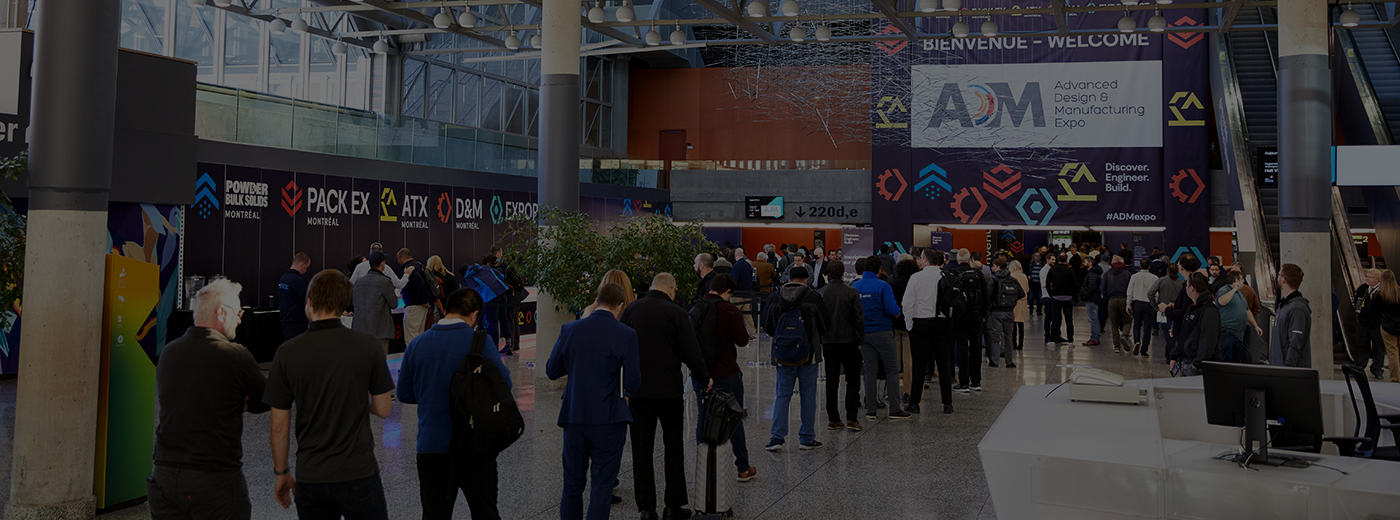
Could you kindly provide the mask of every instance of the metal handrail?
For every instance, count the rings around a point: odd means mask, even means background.
[[[1234,71],[1232,50],[1228,35],[1224,33],[1218,33],[1212,42],[1217,60],[1216,66],[1211,68],[1211,83],[1215,104],[1217,128],[1220,135],[1221,157],[1227,170],[1234,170],[1240,186],[1244,210],[1253,217],[1248,225],[1253,226],[1256,248],[1254,265],[1251,271],[1259,281],[1257,289],[1261,300],[1271,302],[1276,300],[1275,276],[1277,271],[1269,244],[1262,208],[1258,201],[1253,160],[1249,147],[1248,132],[1243,112],[1243,99],[1239,87],[1239,80]]]

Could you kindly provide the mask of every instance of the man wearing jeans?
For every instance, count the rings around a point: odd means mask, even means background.
[[[703,298],[713,303],[715,315],[715,361],[708,369],[715,390],[724,390],[732,393],[737,402],[744,403],[743,375],[737,360],[737,347],[749,345],[749,334],[739,309],[730,302],[737,282],[728,274],[719,274],[712,280],[710,290]],[[731,437],[730,441],[735,459],[738,481],[745,482],[753,479],[757,471],[749,462],[744,425],[740,422]],[[693,385],[697,399],[696,439],[700,442],[701,428],[705,421],[704,388],[696,381]],[[740,249],[736,249],[736,254],[742,254]]]
[[[799,385],[801,413],[799,439],[802,450],[821,448],[822,444],[816,440],[814,426],[817,403],[817,389],[818,365],[822,358],[821,336],[827,332],[829,313],[821,296],[808,285],[809,277],[806,266],[796,265],[789,270],[789,281],[771,296],[765,306],[764,331],[773,337],[780,315],[795,307],[800,308],[807,328],[806,334],[811,348],[811,355],[805,364],[798,366],[780,365],[775,358],[774,364],[777,369],[777,388],[773,414],[772,437],[765,449],[769,451],[778,451],[782,449],[788,430],[788,414],[795,384]]]
[[[893,292],[892,286],[877,276],[883,266],[879,257],[873,255],[861,263],[863,274],[851,285],[859,292],[864,316],[865,339],[861,347],[866,418],[873,421],[877,418],[877,405],[876,390],[878,366],[883,363],[887,370],[886,387],[886,401],[889,407],[888,419],[895,420],[907,419],[912,415],[902,409],[900,379],[891,375],[900,364],[891,321],[902,312]]]
[[[285,508],[291,507],[294,495],[299,519],[387,520],[387,507],[374,449],[376,444],[371,430],[369,414],[386,419],[390,411],[390,391],[394,388],[379,341],[371,335],[343,327],[339,318],[350,302],[353,289],[347,277],[336,269],[319,272],[309,284],[306,302],[309,325],[307,332],[280,345],[273,361],[263,401],[271,406],[271,440],[275,475],[274,498]],[[291,477],[288,455],[292,405],[296,406],[297,453],[296,478]]]

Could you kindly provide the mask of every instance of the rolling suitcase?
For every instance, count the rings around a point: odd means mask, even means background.
[[[718,445],[700,443],[697,449],[695,489],[696,517],[700,519],[719,519],[733,516],[734,492],[737,471],[733,464],[733,447],[728,441]]]

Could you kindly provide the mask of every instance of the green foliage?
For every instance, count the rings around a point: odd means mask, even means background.
[[[10,200],[4,193],[0,191],[0,328],[8,328],[13,315],[9,313],[20,299],[22,294],[21,284],[24,268],[26,225],[26,219],[16,212]],[[15,179],[27,170],[27,151],[15,157],[0,159],[0,178]]]
[[[596,169],[593,171],[592,182],[599,184],[605,184],[625,186],[636,186],[639,173],[639,171],[634,169]]]
[[[559,310],[566,310],[576,315],[593,303],[599,278],[610,269],[620,269],[629,275],[635,289],[646,287],[657,273],[668,272],[675,276],[679,288],[678,297],[690,296],[686,288],[695,287],[700,282],[693,266],[695,256],[702,252],[714,250],[717,246],[705,239],[699,221],[677,226],[664,216],[655,214],[637,217],[618,223],[605,233],[601,233],[587,214],[544,210],[538,219],[518,219],[509,221],[506,236],[502,238],[505,258],[520,274],[551,295]]]

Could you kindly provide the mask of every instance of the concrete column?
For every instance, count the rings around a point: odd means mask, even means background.
[[[1332,379],[1334,366],[1331,327],[1331,254],[1319,254],[1333,247],[1329,225],[1331,214],[1330,147],[1332,143],[1331,87],[1328,55],[1329,41],[1327,0],[1282,0],[1279,4],[1279,148],[1280,152],[1279,197],[1281,232],[1281,265],[1287,262],[1301,266],[1306,276],[1300,289],[1312,306],[1311,363],[1323,379]]]
[[[25,278],[35,290],[25,292],[16,413],[11,498],[6,511],[9,520],[94,518],[94,473],[105,245],[115,112],[120,1],[45,0],[45,9],[64,16],[40,16],[36,36],[31,117],[30,189]]]
[[[376,56],[376,59],[384,60],[384,94],[383,111],[385,115],[396,117],[402,115],[403,93],[403,56],[394,51],[387,54]]]
[[[570,212],[577,212],[579,192],[580,104],[579,85],[581,24],[580,3],[575,0],[543,0],[542,31],[540,134],[538,157],[538,189],[541,208],[555,208]],[[554,300],[542,290],[537,309],[536,378],[539,385],[546,386],[545,365],[563,324],[573,319],[567,312],[554,311]]]

